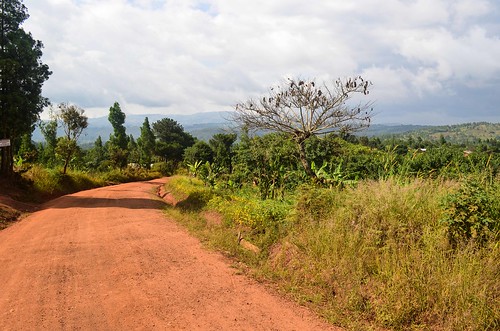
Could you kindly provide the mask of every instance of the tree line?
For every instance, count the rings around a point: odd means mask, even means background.
[[[49,168],[62,167],[62,172],[66,173],[68,167],[81,170],[105,172],[115,168],[122,169],[126,167],[150,169],[153,163],[160,163],[172,171],[177,164],[182,161],[183,150],[195,143],[195,138],[184,130],[179,123],[169,118],[158,120],[151,125],[147,116],[140,129],[140,136],[136,138],[132,135],[127,134],[125,124],[126,115],[122,110],[119,103],[115,102],[109,109],[108,119],[113,129],[113,131],[105,143],[100,135],[91,149],[82,149],[78,144],[78,138],[88,125],[88,119],[83,109],[74,104],[62,103],[58,105],[57,110],[51,112],[51,119],[47,121],[40,121],[38,124],[44,138],[44,143],[35,144],[31,139],[31,134],[27,133],[23,136],[17,149],[14,160],[19,168],[32,163],[37,163]],[[58,128],[62,128],[63,136],[58,137]]]
[[[137,138],[127,134],[124,124],[126,116],[117,101],[109,109],[108,119],[114,130],[105,144],[100,136],[90,150],[82,150],[78,145],[78,138],[88,125],[84,110],[75,104],[60,103],[49,121],[39,123],[39,113],[51,103],[41,95],[41,88],[52,72],[41,61],[43,44],[24,31],[20,25],[28,18],[27,10],[20,0],[1,0],[0,5],[0,139],[10,141],[10,146],[2,147],[0,172],[4,175],[12,174],[15,164],[18,169],[27,163],[37,162],[49,167],[61,167],[64,174],[69,168],[104,171],[114,168],[136,167],[148,169],[156,162],[164,173],[171,173],[180,166],[186,167],[192,174],[201,176],[211,185],[221,181],[229,185],[241,185],[248,182],[258,186],[263,197],[276,196],[303,182],[313,182],[324,185],[344,185],[363,178],[378,178],[393,174],[417,176],[432,176],[436,174],[457,174],[461,171],[481,171],[485,169],[495,174],[498,170],[498,143],[495,139],[479,142],[471,155],[464,156],[465,146],[449,144],[443,136],[437,144],[411,137],[404,141],[400,139],[358,138],[352,134],[369,127],[372,117],[371,101],[361,102],[370,92],[372,82],[359,76],[340,79],[333,82],[317,82],[313,79],[291,78],[271,87],[266,95],[256,99],[250,99],[236,104],[233,119],[240,127],[239,133],[218,133],[207,142],[199,141],[185,131],[180,124],[168,117],[151,124],[146,117]],[[46,142],[37,146],[31,140],[31,134],[38,122]],[[63,128],[63,137],[57,137],[58,126]]]

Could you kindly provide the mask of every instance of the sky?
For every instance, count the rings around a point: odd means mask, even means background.
[[[270,88],[289,78],[314,79],[319,83],[333,83],[336,79],[360,75],[373,83],[371,93],[360,101],[373,102],[373,123],[425,124],[437,125],[484,121],[500,122],[500,0],[198,0],[23,0],[31,17],[22,26],[45,45],[42,61],[54,72],[44,85],[43,94],[54,104],[69,102],[81,106],[89,117],[106,116],[115,101],[119,102],[125,114],[189,114],[212,111],[233,111],[236,103],[267,95]]]

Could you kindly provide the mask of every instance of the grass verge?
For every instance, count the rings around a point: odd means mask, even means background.
[[[120,170],[118,169],[103,173],[93,173],[71,170],[63,175],[59,169],[48,169],[34,164],[30,169],[21,175],[17,174],[12,178],[8,180],[3,179],[0,185],[0,195],[7,196],[15,200],[19,201],[35,203],[42,203],[49,200],[63,195],[94,188],[120,183],[145,180],[161,177],[159,172],[146,171],[142,169],[128,169]],[[6,228],[18,219],[22,213],[13,205],[4,204],[0,203],[0,230]]]
[[[446,213],[442,203],[446,196],[457,191],[458,183],[435,180],[417,180],[406,182],[391,180],[361,182],[357,187],[337,190],[302,187],[290,201],[262,201],[257,198],[259,192],[245,191],[218,191],[205,187],[202,182],[184,177],[174,177],[169,183],[169,190],[185,201],[195,196],[196,204],[186,203],[180,208],[169,208],[166,212],[186,226],[209,246],[222,251],[249,266],[253,276],[271,281],[295,300],[312,308],[333,323],[354,330],[362,329],[419,330],[495,330],[500,328],[500,249],[497,235],[486,242],[463,241],[458,245],[450,245],[447,223],[441,221]],[[257,254],[244,249],[237,243],[238,232],[261,249]],[[220,215],[220,221],[215,221],[206,215],[216,212]]]

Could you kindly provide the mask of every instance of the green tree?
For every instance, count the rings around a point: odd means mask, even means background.
[[[41,146],[40,151],[39,159],[41,163],[49,167],[53,167],[56,163],[55,154],[55,149],[57,145],[57,129],[58,125],[56,115],[51,115],[52,119],[48,121],[40,121],[39,126],[45,140],[45,144]]]
[[[26,6],[19,0],[1,0],[0,6],[0,138],[15,141],[24,134],[32,132],[40,112],[49,104],[48,100],[41,95],[43,83],[47,80],[51,73],[47,65],[41,62],[43,44],[39,40],[34,40],[31,34],[26,32],[21,28],[21,24],[29,17]],[[6,175],[11,173],[13,169],[13,152],[12,147],[1,148],[1,156],[0,173]]]
[[[300,160],[307,174],[311,177],[315,176],[306,154],[305,143],[307,139],[313,135],[324,134],[334,132],[339,132],[344,135],[368,127],[371,119],[371,103],[353,105],[352,107],[346,104],[356,94],[368,94],[371,83],[359,77],[344,80],[337,80],[333,86],[325,84],[319,86],[312,80],[307,81],[290,79],[282,86],[272,87],[268,96],[256,101],[251,99],[237,104],[234,119],[249,129],[275,131],[284,133],[293,139],[298,149]]]
[[[17,155],[17,162],[23,163],[24,162],[32,162],[36,160],[37,156],[37,151],[36,146],[33,142],[31,133],[26,133],[22,135],[21,140],[20,146]]]
[[[129,154],[128,157],[128,162],[133,164],[140,165],[140,153],[138,145],[133,136],[134,135],[129,135],[127,149]]]
[[[67,103],[63,103],[59,104],[59,111],[57,116],[61,123],[65,135],[58,140],[55,153],[62,157],[63,161],[64,161],[63,174],[66,174],[67,168],[72,157],[77,152],[78,148],[77,141],[83,131],[88,125],[88,118],[84,114],[84,110],[76,105],[71,105]]]
[[[150,126],[149,122],[148,117],[146,117],[140,129],[141,134],[137,142],[139,150],[140,158],[140,164],[148,169],[150,168],[152,161],[153,154],[155,149],[155,137]]]
[[[106,151],[103,144],[101,136],[98,136],[94,143],[94,147],[88,151],[87,155],[87,166],[91,168],[92,169],[101,169],[103,165],[103,163],[106,159]]]
[[[287,185],[297,185],[299,181],[296,174],[297,156],[297,152],[293,141],[286,135],[282,133],[275,133],[252,137],[248,136],[247,132],[243,131],[240,141],[234,148],[234,170],[231,178],[238,183],[249,183],[258,186],[262,199],[283,197],[285,189]]]
[[[212,149],[214,153],[214,162],[217,167],[221,168],[228,173],[232,173],[232,155],[233,157],[232,147],[238,136],[234,133],[229,133],[227,134],[223,133],[219,133],[214,135],[209,141],[209,144]]]
[[[182,157],[185,149],[191,146],[195,143],[195,140],[189,133],[185,132],[183,127],[173,119],[165,118],[154,123],[152,130],[157,139],[156,154],[165,160],[170,160],[176,162],[182,161]]]
[[[111,124],[113,128],[113,132],[110,136],[108,144],[108,152],[110,159],[114,165],[123,168],[127,163],[129,153],[127,149],[128,145],[128,137],[126,133],[126,129],[124,125],[126,116],[122,110],[118,102],[115,102],[113,106],[109,110],[108,120]]]
[[[213,161],[214,153],[212,149],[209,144],[202,140],[198,140],[195,144],[185,149],[184,154],[184,163],[193,165],[197,162],[201,162],[205,163],[207,162],[212,163]]]

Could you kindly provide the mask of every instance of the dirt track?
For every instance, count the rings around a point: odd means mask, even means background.
[[[197,240],[191,237],[173,222],[166,219],[160,210],[164,202],[155,197],[154,190],[165,180],[157,180],[145,183],[132,183],[86,191],[56,199],[43,206],[44,210],[35,213],[0,233],[0,330],[257,330],[324,330],[330,327],[316,318],[309,311],[268,292],[263,286],[237,273],[222,256],[203,249]]]

